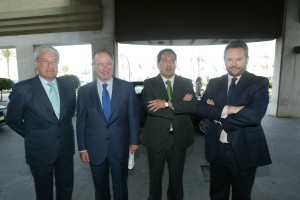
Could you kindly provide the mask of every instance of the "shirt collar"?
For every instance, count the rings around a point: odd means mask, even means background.
[[[165,77],[161,75],[162,79],[163,79],[164,83],[168,80],[172,81],[171,82],[172,85],[174,83],[175,75],[173,75],[170,79],[166,79]]]
[[[113,77],[111,77],[108,81],[104,82],[103,82],[99,79],[97,77],[97,83],[101,85],[107,83],[105,84],[112,85],[113,79]]]
[[[45,79],[39,75],[39,78],[43,85],[47,85],[48,82],[53,82],[55,86],[56,84],[57,86],[57,82],[56,77],[54,80],[50,81],[49,81]]]
[[[230,83],[232,78],[235,78],[232,76],[228,74],[228,82]],[[238,82],[242,75],[238,75],[240,76],[234,77],[237,78],[236,83]]]

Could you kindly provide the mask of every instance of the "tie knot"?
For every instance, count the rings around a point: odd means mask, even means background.
[[[48,82],[47,85],[52,88],[54,88],[54,83],[52,82]]]
[[[237,79],[237,77],[236,79],[235,77],[231,79],[231,85],[237,85],[235,83]]]
[[[168,85],[171,85],[171,81],[169,80],[168,79],[165,83]]]
[[[104,83],[106,84],[102,84],[103,89],[106,89],[108,85],[109,84]]]

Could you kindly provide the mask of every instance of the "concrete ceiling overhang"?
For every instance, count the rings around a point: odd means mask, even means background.
[[[284,0],[214,0],[210,1],[204,0],[145,0],[141,1],[135,0],[129,0],[125,1],[119,0],[115,0],[115,23],[116,41],[120,43],[150,45],[173,45],[177,46],[188,45],[202,45],[225,44],[233,40],[240,39],[249,42],[265,41],[280,38],[282,33],[284,5]]]
[[[48,7],[36,8],[26,8],[18,10],[10,10],[6,11],[3,7],[1,10],[0,15],[0,36],[8,36],[19,35],[34,34],[47,33],[62,32],[77,31],[100,30],[102,29],[102,9],[99,0],[88,0],[83,3],[77,0],[72,0],[70,5],[58,6],[52,5]]]

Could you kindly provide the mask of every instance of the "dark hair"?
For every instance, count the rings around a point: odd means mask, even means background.
[[[93,53],[93,58],[92,63],[95,64],[95,60],[94,60],[96,55],[100,53],[105,53],[109,55],[111,57],[112,61],[114,61],[114,57],[113,56],[108,50],[103,49],[99,49]]]
[[[244,50],[245,57],[248,58],[248,48],[247,44],[243,41],[239,40],[236,41],[232,41],[230,44],[229,43],[226,47],[224,51],[224,59],[225,57],[226,51],[231,48],[243,48]]]
[[[173,54],[174,54],[175,58],[175,60],[177,60],[177,56],[176,53],[171,49],[167,48],[162,50],[158,53],[157,58],[157,63],[159,63],[161,59],[162,55],[163,54],[167,52],[169,52]]]
[[[201,77],[197,77],[196,82],[201,82],[202,80],[202,78]]]

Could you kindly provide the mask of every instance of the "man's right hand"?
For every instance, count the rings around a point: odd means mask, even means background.
[[[228,115],[232,114],[236,114],[237,113],[246,106],[228,106],[227,113]]]

